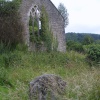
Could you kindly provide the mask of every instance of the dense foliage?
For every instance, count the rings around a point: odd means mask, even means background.
[[[66,41],[67,50],[73,50],[79,52],[83,52],[84,50],[83,49],[83,45],[81,43],[72,41],[68,41],[67,43]]]
[[[20,21],[20,17],[18,11],[18,7],[19,9],[20,2],[19,0],[15,0],[11,1],[1,0],[0,3],[0,42],[2,41],[3,43],[8,44],[8,43],[11,44],[15,45],[21,42],[22,42],[22,35],[21,33],[23,28],[22,27],[21,23],[19,23]]]
[[[8,0],[0,0],[0,17],[4,16],[8,17],[6,16],[11,16],[15,14],[16,14],[16,12],[18,9],[20,4],[20,0],[6,1]]]
[[[87,53],[87,59],[88,61],[91,65],[95,64],[99,66],[100,66],[100,45],[99,44],[97,45],[96,43],[95,45],[91,45],[87,46],[87,51],[86,49]]]
[[[41,34],[40,35],[42,40],[47,48],[47,51],[51,51],[52,47],[52,33],[49,27],[49,22],[48,15],[43,5],[42,10],[42,14],[40,19],[41,23],[41,31],[40,29]]]
[[[49,27],[49,22],[48,15],[46,11],[44,6],[42,6],[41,11],[41,17],[39,19],[41,23],[41,27],[40,30],[38,25],[39,23],[37,20],[37,18],[34,18],[34,21],[33,20],[31,16],[30,15],[29,26],[30,38],[30,42],[34,42],[32,43],[36,44],[36,47],[38,51],[40,47],[43,46],[45,47],[47,51],[51,51],[52,47],[52,44],[53,40],[52,42],[53,36],[52,38],[52,33]],[[32,23],[34,22],[34,24]]]
[[[29,30],[30,38],[30,42],[33,42],[37,44],[41,42],[40,39],[39,34],[38,23],[35,16],[34,21],[33,20],[32,16],[30,14],[29,26]]]
[[[100,35],[98,34],[79,34],[71,33],[67,33],[66,36],[67,37],[66,42],[67,50],[72,50],[86,54],[88,56],[86,58],[88,62],[92,67],[94,63],[96,65],[99,66],[100,66],[100,41],[99,43],[100,39]]]

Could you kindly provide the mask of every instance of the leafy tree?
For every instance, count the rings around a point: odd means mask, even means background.
[[[94,41],[94,40],[91,36],[87,35],[84,37],[83,44],[84,45],[88,45],[93,43]]]
[[[68,24],[68,15],[66,7],[65,8],[64,4],[60,3],[58,7],[58,11],[60,12],[64,19],[65,23],[65,28]]]

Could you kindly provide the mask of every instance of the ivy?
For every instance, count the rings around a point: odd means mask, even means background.
[[[34,24],[32,23],[32,19],[30,15],[29,26],[30,39],[30,43],[31,42],[35,43],[37,48],[41,46],[39,45],[46,47],[46,49],[48,52],[51,51],[52,47],[52,34],[49,27],[49,23],[48,16],[44,7],[43,5],[41,11],[41,16],[40,20],[41,22],[41,29],[39,30],[37,23],[37,21],[35,17],[34,20]]]
[[[58,46],[57,35],[55,39],[55,37],[53,37],[52,47],[53,51],[57,51]]]
[[[40,33],[42,41],[44,41],[46,48],[47,46],[47,51],[51,51],[52,47],[52,43],[53,37],[51,31],[49,27],[49,22],[48,15],[44,7],[43,5],[42,8],[42,13],[40,21],[41,19],[41,35]]]

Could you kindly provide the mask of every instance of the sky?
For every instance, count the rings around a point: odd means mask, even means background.
[[[51,0],[56,7],[58,7],[59,3],[63,3],[67,10],[69,15],[68,17],[69,19],[69,25],[65,28],[65,32],[74,32],[78,33],[76,32],[81,33],[91,33],[100,34],[100,0]]]

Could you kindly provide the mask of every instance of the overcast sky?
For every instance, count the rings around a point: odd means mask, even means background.
[[[51,0],[57,8],[59,4],[59,3],[63,3],[67,10],[69,14],[69,24],[65,30],[67,31],[65,32],[76,32],[91,33],[95,33],[100,34],[100,0]]]

